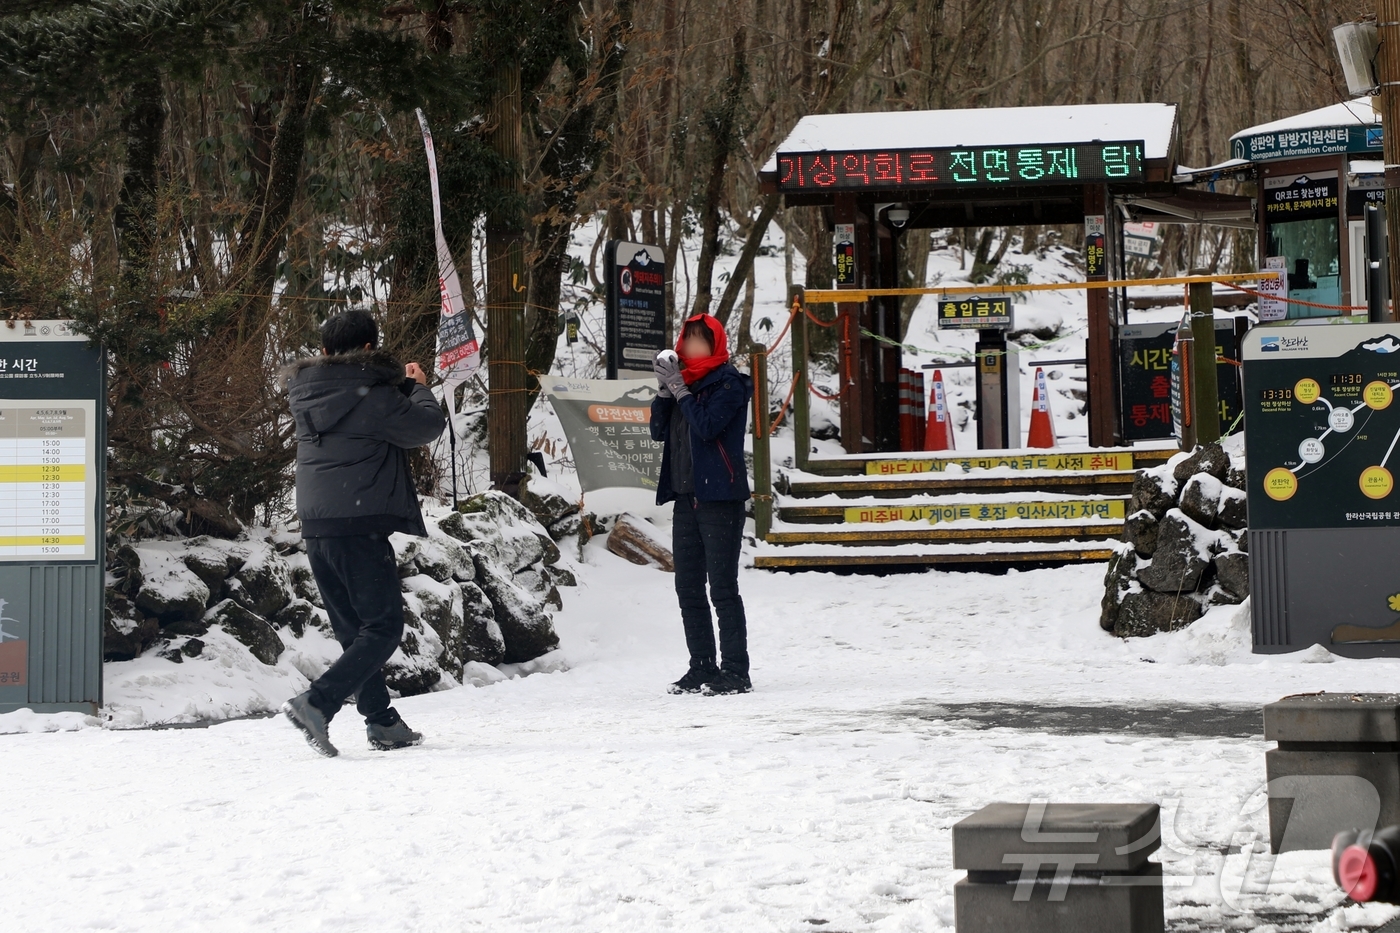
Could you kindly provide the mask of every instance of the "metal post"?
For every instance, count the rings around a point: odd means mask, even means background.
[[[1393,130],[1400,122],[1400,51],[1400,0],[1376,0],[1377,25],[1380,42],[1376,60],[1377,77],[1380,83],[1380,93],[1377,99],[1383,126]],[[1397,230],[1397,236],[1389,241],[1389,254],[1390,294],[1400,296],[1400,282],[1396,278],[1400,273],[1400,133],[1392,132],[1383,134],[1383,150],[1385,170],[1385,212],[1388,228]],[[1388,311],[1382,320],[1391,320]]]
[[[1218,440],[1220,436],[1219,398],[1212,282],[1192,282],[1190,287],[1191,326],[1193,341],[1193,353],[1191,379],[1196,442],[1203,445]],[[1194,275],[1206,275],[1208,271],[1195,271]]]
[[[1388,321],[1389,273],[1387,262],[1387,240],[1386,217],[1379,205],[1368,203],[1365,209],[1368,320],[1373,323],[1382,323]]]
[[[771,474],[769,438],[767,351],[758,351],[751,354],[751,374],[753,381],[753,428],[754,510],[756,535],[759,540],[765,540],[770,530],[772,518]]]
[[[792,325],[792,355],[796,384],[793,403],[794,449],[794,464],[797,470],[805,470],[808,465],[811,446],[810,441],[810,404],[808,358],[808,326],[804,290],[801,286],[795,286],[789,297],[789,307],[796,301],[799,308],[797,318]]]

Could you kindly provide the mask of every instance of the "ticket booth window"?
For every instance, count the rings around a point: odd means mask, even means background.
[[[1289,297],[1315,303],[1335,306],[1342,305],[1338,217],[1330,216],[1270,224],[1267,255],[1286,257]],[[1288,308],[1288,318],[1296,318],[1335,316],[1339,311],[1293,304]]]

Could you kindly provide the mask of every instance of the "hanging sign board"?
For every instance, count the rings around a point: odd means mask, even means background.
[[[654,381],[635,378],[620,380],[592,380],[545,376],[541,381],[542,387],[562,425],[576,466],[581,489],[585,492],[608,487],[637,487],[655,490],[659,481],[663,444],[652,440],[650,434],[650,406],[657,393]]]
[[[855,225],[850,223],[841,223],[834,226],[834,256],[836,282],[838,286],[856,284],[855,241]]]
[[[666,312],[664,252],[658,247],[618,240],[608,242],[605,252],[606,283],[607,377],[614,380],[623,372],[652,374],[655,354],[665,348]]]
[[[1125,441],[1164,439],[1174,436],[1172,404],[1172,354],[1177,322],[1124,326],[1119,331],[1119,383],[1122,418],[1122,434]],[[1238,367],[1228,360],[1238,361],[1238,343],[1233,318],[1216,318],[1215,325],[1221,432],[1228,429],[1240,412],[1242,403]]]
[[[1086,215],[1085,220],[1085,264],[1087,277],[1100,277],[1107,275],[1106,252],[1106,219],[1104,215]]]
[[[942,188],[1034,186],[1142,180],[1144,176],[1143,140],[1061,144],[933,148],[893,150],[855,150],[802,153],[778,153],[778,189],[785,192],[827,189],[860,190],[895,188]]]
[[[1257,290],[1264,296],[1259,299],[1258,314],[1259,320],[1263,323],[1281,321],[1287,318],[1288,304],[1286,300],[1288,288],[1286,264],[1286,257],[1274,256],[1265,259],[1265,271],[1275,271],[1279,273],[1278,277],[1260,280]]]
[[[1012,309],[1010,296],[1000,296],[983,298],[958,296],[940,299],[938,306],[937,324],[939,330],[982,329],[1009,329],[1012,325]]]

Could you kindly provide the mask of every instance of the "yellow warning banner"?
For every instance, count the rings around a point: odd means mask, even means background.
[[[951,463],[965,470],[1004,468],[1068,472],[1099,472],[1128,471],[1133,469],[1133,454],[1126,452],[1096,452],[1092,453],[1054,453],[1042,455],[992,455],[962,458],[944,457],[923,459],[873,460],[867,462],[865,474],[875,476],[895,476],[945,471]]]
[[[848,523],[882,523],[902,521],[926,521],[931,524],[964,520],[994,521],[1007,520],[1094,520],[1103,521],[1124,519],[1126,510],[1122,499],[1070,500],[936,504],[913,506],[894,506],[853,507],[845,509],[844,520]]]

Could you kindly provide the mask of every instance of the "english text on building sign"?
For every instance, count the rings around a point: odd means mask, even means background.
[[[1065,144],[852,151],[778,154],[779,188],[785,191],[824,189],[853,189],[1038,185],[1089,182],[1135,181],[1144,178],[1143,142],[1139,140]]]

